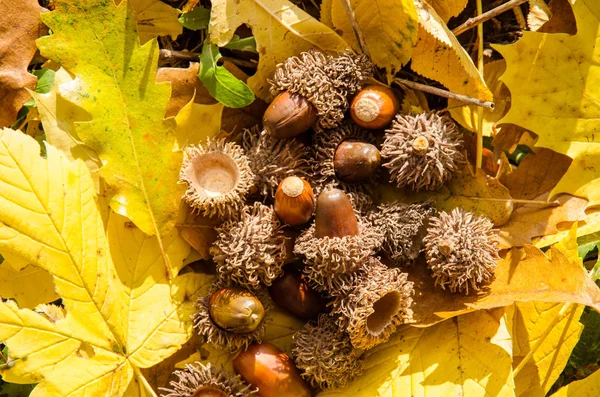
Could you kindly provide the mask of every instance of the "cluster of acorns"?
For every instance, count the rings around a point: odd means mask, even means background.
[[[218,236],[210,251],[216,267],[217,281],[207,294],[199,299],[193,320],[196,331],[205,342],[237,354],[232,363],[238,376],[232,377],[211,365],[188,365],[171,384],[166,396],[295,396],[311,396],[310,386],[328,389],[342,387],[363,372],[362,352],[386,341],[399,325],[412,322],[413,285],[406,270],[423,251],[437,286],[468,294],[491,280],[497,258],[498,241],[489,219],[461,210],[437,213],[430,203],[405,204],[400,202],[375,204],[372,196],[382,173],[387,172],[391,183],[410,190],[435,190],[444,184],[465,162],[462,135],[448,115],[432,112],[414,115],[398,115],[400,104],[390,87],[374,85],[364,87],[374,71],[367,57],[346,53],[333,58],[310,50],[279,65],[270,86],[275,98],[264,115],[263,128],[248,129],[228,140],[213,140],[186,150],[180,178],[189,186],[184,198],[196,212],[223,220],[216,228]],[[292,358],[269,343],[260,343],[270,307],[269,293],[274,303],[300,318],[309,321],[293,338]],[[386,127],[380,150],[377,146],[378,138]],[[349,108],[351,118],[345,118]]]

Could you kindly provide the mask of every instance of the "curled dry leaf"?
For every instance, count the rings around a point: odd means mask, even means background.
[[[18,112],[30,96],[27,89],[35,90],[37,78],[26,71],[37,49],[35,42],[37,38],[46,34],[48,30],[41,22],[40,14],[42,10],[37,0],[24,0],[19,2],[18,6],[11,2],[0,2],[0,98],[2,98],[0,109],[0,127],[8,126],[15,121]]]
[[[412,48],[416,42],[418,29],[416,12],[414,0],[351,0],[350,5],[355,14],[357,22],[372,60],[378,66],[387,69],[390,76],[410,60]],[[350,44],[355,51],[361,51],[351,23],[341,0],[325,0],[322,5],[322,10],[331,9],[331,14],[324,19],[323,10],[321,16],[326,24],[330,17],[331,22],[330,26],[340,33],[346,42]]]
[[[240,25],[245,24],[251,28],[257,44],[257,49],[260,55],[257,73],[248,79],[248,85],[257,96],[265,100],[270,100],[268,79],[272,77],[276,65],[291,56],[295,55],[312,48],[316,48],[325,53],[335,53],[342,52],[347,48],[348,44],[332,30],[296,6],[285,0],[274,0],[267,2],[252,0],[214,0],[212,4],[211,18],[209,28],[211,42],[219,46],[224,46],[231,40],[236,30]]]
[[[438,81],[453,92],[485,100],[492,100],[493,96],[470,57],[434,9],[425,2],[420,0],[415,0],[419,22],[418,40],[413,50],[411,68],[416,72],[428,78]]]

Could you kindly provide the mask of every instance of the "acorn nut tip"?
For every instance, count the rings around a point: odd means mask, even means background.
[[[351,109],[350,113],[353,120],[357,125],[367,129],[382,129],[388,126],[400,109],[400,103],[392,89],[386,86],[372,85],[366,87],[356,95],[351,104]]]
[[[292,93],[284,91],[276,97],[266,110],[263,117],[263,126],[269,135],[275,138],[291,138],[302,133],[312,127],[315,123],[318,117],[317,110],[306,98],[296,93]]]
[[[275,197],[274,208],[275,212],[281,221],[291,226],[297,226],[306,223],[312,216],[314,208],[314,195],[310,184],[305,180],[298,177],[292,176],[284,179],[280,184],[276,192]]]

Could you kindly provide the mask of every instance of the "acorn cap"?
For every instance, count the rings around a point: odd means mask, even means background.
[[[347,192],[361,192],[366,193],[373,191],[378,180],[379,172],[375,172],[371,177],[358,183],[352,183],[339,178],[335,168],[335,157],[336,151],[342,142],[362,142],[375,145],[375,138],[373,134],[351,123],[345,123],[338,128],[326,131],[316,133],[313,137],[313,144],[311,148],[310,158],[310,162],[312,170],[311,183],[316,194],[328,188],[339,188]]]
[[[416,204],[407,204],[397,201],[389,203],[385,203],[378,206],[377,209],[369,213],[369,219],[378,230],[382,232],[384,237],[382,249],[390,259],[400,265],[410,265],[420,254],[422,247],[422,241],[427,232],[429,217],[436,213],[429,202]]]
[[[240,143],[244,150],[248,159],[249,164],[254,176],[254,184],[260,194],[266,197],[274,197],[277,189],[281,181],[289,176],[308,177],[310,168],[308,160],[305,157],[307,149],[298,139],[277,139],[270,136],[256,126],[250,129],[244,129],[240,138]]]
[[[275,96],[284,90],[293,93],[297,93],[312,103],[317,110],[318,117],[316,125],[317,129],[328,129],[336,127],[340,124],[349,105],[348,98],[361,89],[362,85],[372,76],[374,69],[373,63],[365,55],[356,55],[349,51],[339,55],[338,57],[326,56],[315,50],[301,53],[299,57],[294,56],[287,59],[284,63],[277,65],[273,79],[268,81],[271,85],[271,94]]]
[[[463,292],[468,295],[470,289],[479,291],[482,285],[491,281],[494,276],[494,271],[498,260],[499,238],[490,220],[483,216],[478,216],[461,208],[456,208],[450,213],[442,212],[437,216],[431,218],[424,242],[428,267],[432,270],[436,285],[440,285],[444,290],[447,285],[452,292]]]
[[[440,187],[452,177],[452,173],[458,170],[465,161],[463,150],[464,143],[462,135],[454,122],[448,115],[435,112],[427,112],[417,115],[397,115],[390,129],[386,130],[385,138],[381,151],[383,166],[389,169],[391,181],[399,187],[405,187],[415,190],[434,190]]]
[[[262,284],[269,286],[273,280],[283,273],[283,266],[286,260],[285,236],[281,224],[272,207],[257,202],[253,205],[245,207],[240,214],[239,220],[230,220],[215,228],[218,234],[218,238],[211,249],[219,282],[224,283],[231,281],[243,287],[250,289],[258,289]]]
[[[254,177],[242,148],[234,143],[227,143],[223,140],[208,140],[205,145],[192,146],[185,149],[183,164],[180,173],[180,180],[186,183],[188,187],[182,198],[195,210],[206,216],[217,216],[226,218],[236,214],[243,205],[245,197],[252,185]]]
[[[413,313],[410,308],[413,302],[412,295],[414,294],[413,283],[407,281],[408,274],[402,272],[396,268],[389,269],[374,258],[370,258],[368,265],[361,269],[354,279],[355,283],[348,294],[336,297],[332,303],[332,315],[339,316],[336,324],[346,330],[354,347],[361,349],[368,349],[388,340],[390,335],[395,332],[398,326],[411,321]]]
[[[202,397],[206,396],[215,397],[243,397],[256,395],[257,391],[252,389],[252,387],[241,380],[240,376],[232,376],[224,370],[218,370],[216,366],[210,363],[205,365],[199,362],[192,364],[186,364],[184,370],[177,370],[172,373],[178,377],[178,380],[169,381],[169,385],[173,388],[160,388],[158,389],[168,394],[162,394],[163,397]]]
[[[348,335],[343,332],[329,315],[321,314],[316,323],[312,321],[306,324],[303,329],[293,335],[292,355],[297,367],[302,371],[301,376],[307,380],[314,387],[319,387],[325,390],[343,387],[363,373],[364,363],[361,357],[362,351],[356,349],[352,346]]]
[[[235,333],[227,331],[222,328],[215,322],[211,316],[211,297],[223,287],[215,283],[210,289],[207,294],[199,297],[196,302],[196,312],[192,315],[193,325],[196,332],[203,340],[219,349],[227,350],[232,353],[247,348],[252,342],[260,342],[261,338],[265,331],[266,326],[264,317],[259,326],[253,332],[239,333]],[[267,312],[271,308],[268,302],[268,298],[264,291],[254,291],[254,295],[262,304],[264,311]]]

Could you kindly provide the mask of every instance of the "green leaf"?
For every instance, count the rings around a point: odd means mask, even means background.
[[[48,69],[40,69],[33,71],[33,74],[37,76],[38,80],[35,92],[44,94],[49,92],[54,83],[55,77],[55,71]]]
[[[244,38],[240,38],[238,35],[234,35],[230,42],[223,47],[225,48],[233,50],[247,51],[248,52],[258,53],[256,49],[256,39],[252,36]]]
[[[235,108],[241,108],[246,106],[253,102],[255,97],[249,87],[243,82],[239,80],[223,67],[217,65],[217,61],[221,56],[216,45],[205,42],[200,58],[200,64],[198,76],[211,95],[217,100],[228,107]]]
[[[586,308],[580,321],[584,324],[584,329],[577,344],[574,349],[569,359],[569,365],[576,370],[590,364],[600,364],[600,314],[594,310],[589,308]]]
[[[0,397],[26,397],[30,395],[36,385],[34,384],[27,384],[25,385],[9,383],[5,383],[0,386]]]
[[[210,10],[202,6],[198,6],[190,12],[182,14],[178,19],[181,24],[186,28],[195,31],[207,28],[209,23],[210,17]]]

